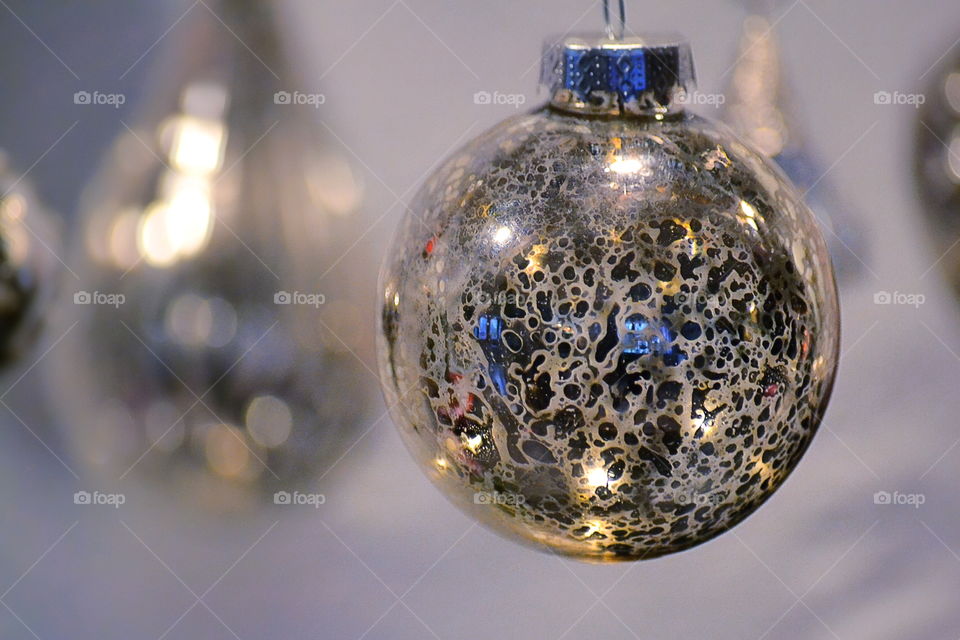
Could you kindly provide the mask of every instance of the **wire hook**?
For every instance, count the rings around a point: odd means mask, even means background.
[[[617,30],[615,30],[611,20],[609,3],[610,5],[610,0],[603,0],[603,12],[605,24],[605,31],[608,38],[612,40],[623,39],[626,27],[625,6],[625,0],[618,0],[619,6],[619,25]]]

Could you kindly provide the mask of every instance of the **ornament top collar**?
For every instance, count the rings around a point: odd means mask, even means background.
[[[663,117],[681,112],[696,84],[692,55],[688,42],[680,36],[672,34],[652,35],[619,39],[596,34],[567,37],[544,46],[541,82],[550,92],[552,106],[564,111],[586,115],[608,115]]]

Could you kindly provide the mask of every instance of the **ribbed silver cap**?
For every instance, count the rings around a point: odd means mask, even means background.
[[[696,82],[691,50],[687,40],[676,34],[653,34],[621,39],[610,39],[607,35],[591,34],[563,38],[560,42],[548,42],[544,48],[541,82],[551,92],[551,104],[556,108],[580,114],[607,115],[664,116],[682,111],[688,95],[694,90]]]

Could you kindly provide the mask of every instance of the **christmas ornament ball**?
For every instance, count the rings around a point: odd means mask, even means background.
[[[309,107],[276,98],[301,85],[275,3],[247,0],[213,0],[204,10],[190,11],[168,42],[139,114],[115,141],[102,169],[85,192],[70,259],[76,274],[59,322],[62,341],[50,356],[50,382],[65,437],[92,482],[210,516],[250,515],[297,492],[312,493],[357,438],[372,388],[364,383],[364,323],[363,266],[370,259],[361,248],[345,253],[361,215],[362,186],[331,138],[323,134]]]
[[[686,45],[643,39],[609,47],[600,40],[571,39],[546,55],[547,78],[554,90],[551,105],[507,120],[465,146],[435,172],[413,202],[381,274],[382,314],[378,335],[382,378],[393,418],[414,457],[445,494],[474,517],[507,536],[566,555],[597,561],[648,559],[686,549],[726,531],[757,509],[787,479],[812,439],[829,398],[838,357],[838,303],[828,253],[813,216],[781,171],[720,126],[685,112],[682,100],[692,87],[692,65]],[[615,87],[605,69],[624,71]]]

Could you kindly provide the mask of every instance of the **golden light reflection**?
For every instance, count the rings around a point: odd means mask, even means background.
[[[228,130],[221,119],[228,97],[220,85],[199,83],[187,88],[183,95],[183,112],[170,118],[162,124],[158,133],[162,147],[168,148],[169,168],[159,177],[159,197],[143,211],[137,224],[136,245],[140,255],[153,267],[167,267],[184,258],[195,255],[205,248],[212,234],[214,215],[212,189],[214,176],[223,164]],[[129,258],[120,244],[129,228],[127,220],[121,227],[119,217],[112,231],[111,253],[116,263],[130,263]]]
[[[174,263],[177,257],[177,251],[172,239],[168,236],[165,216],[166,208],[166,202],[155,202],[145,211],[139,221],[137,236],[137,243],[141,254],[150,265],[161,267],[168,266]]]
[[[587,483],[593,487],[607,486],[608,482],[608,475],[606,469],[602,467],[596,467],[588,470],[585,475]]]
[[[468,436],[463,432],[460,437],[464,447],[473,454],[477,454],[479,449],[483,442],[483,439],[481,435]]]
[[[502,245],[508,242],[512,238],[513,232],[509,227],[505,226],[501,226],[494,232],[493,239],[497,244]]]
[[[544,257],[548,252],[548,246],[545,244],[534,244],[526,256],[528,264],[523,270],[527,275],[531,275],[542,266]]]
[[[635,174],[644,169],[645,164],[641,159],[628,157],[626,158],[617,158],[609,165],[609,169],[615,173],[622,174]]]
[[[173,118],[164,125],[172,134],[170,157],[170,164],[174,170],[190,174],[209,175],[221,168],[223,159],[226,136],[226,128],[222,123],[214,120],[181,115]]]
[[[179,259],[194,255],[203,249],[209,240],[213,226],[213,215],[209,181],[203,178],[173,173],[167,173],[162,190],[164,195],[148,207],[140,221],[137,234],[137,244],[141,254],[152,266],[168,266]]]
[[[672,296],[678,294],[681,290],[682,282],[679,277],[674,277],[670,282],[660,282],[663,296]]]
[[[686,232],[684,238],[689,241],[691,257],[697,255],[702,249],[702,243],[699,242],[699,238],[693,230],[689,221],[685,221],[674,217],[673,223],[683,228]]]
[[[702,429],[704,435],[708,434],[712,429],[712,424],[707,424],[705,418],[702,414],[697,417],[691,419],[691,429],[693,433],[696,433]]]
[[[768,480],[773,474],[773,468],[769,463],[762,461],[762,455],[756,455],[751,458],[747,466],[748,471],[752,471],[756,470],[760,475],[762,480]]]
[[[744,200],[740,200],[740,211],[737,215],[738,220],[743,223],[747,224],[752,227],[755,231],[759,231],[757,221],[758,217],[762,223],[763,219],[758,213],[757,209],[751,204]]]

